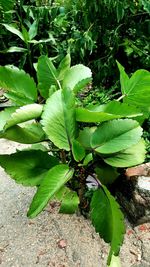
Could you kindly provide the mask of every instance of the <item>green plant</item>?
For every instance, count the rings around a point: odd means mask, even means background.
[[[119,254],[120,245],[122,244],[125,228],[123,220],[123,215],[118,204],[109,191],[109,185],[113,183],[119,174],[119,168],[127,167],[139,164],[143,162],[145,157],[145,145],[142,137],[142,129],[138,121],[143,115],[147,116],[149,103],[147,99],[150,93],[150,73],[145,70],[139,70],[129,79],[122,66],[118,62],[121,78],[121,86],[123,103],[118,101],[111,101],[103,105],[94,105],[85,107],[79,106],[76,97],[79,91],[83,90],[91,81],[92,74],[90,69],[81,64],[70,67],[70,57],[68,54],[60,63],[57,70],[50,59],[46,56],[41,56],[36,67],[38,84],[36,85],[34,81],[27,73],[14,67],[5,66],[0,68],[0,84],[6,91],[6,95],[12,103],[11,107],[6,109],[0,113],[0,138],[5,138],[22,143],[31,144],[33,145],[29,148],[10,155],[0,155],[0,164],[5,170],[16,182],[26,186],[37,186],[37,191],[28,210],[28,217],[33,218],[39,214],[45,207],[50,200],[56,199],[61,202],[60,212],[67,213],[74,213],[80,207],[81,212],[89,215],[96,230],[105,241],[110,243],[111,248],[108,258],[108,265],[117,260],[114,256]],[[46,140],[49,144],[49,149],[40,143]],[[38,97],[39,93],[43,98]]]

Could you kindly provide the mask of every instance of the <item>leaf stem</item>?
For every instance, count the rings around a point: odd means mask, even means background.
[[[117,101],[119,101],[123,99],[126,95],[124,94],[118,98]]]

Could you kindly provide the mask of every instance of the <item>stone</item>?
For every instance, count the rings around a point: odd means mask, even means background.
[[[150,164],[148,163],[136,167],[127,169],[125,175],[126,173],[126,176],[122,178],[117,187],[117,191],[116,194],[119,201],[121,205],[126,213],[129,220],[131,222],[137,225],[140,224],[150,221],[150,176],[147,175],[150,173]],[[142,174],[143,175],[139,176],[135,174],[140,174],[138,173]]]
[[[135,167],[133,167],[126,169],[125,174],[127,177],[138,176],[150,176],[150,163],[144,163],[146,164],[139,165]]]

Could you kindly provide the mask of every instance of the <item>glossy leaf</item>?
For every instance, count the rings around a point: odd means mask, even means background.
[[[45,132],[49,138],[55,145],[61,149],[64,149],[68,151],[71,149],[71,144],[75,137],[76,126],[75,123],[75,107],[74,109],[75,102],[73,94],[69,90],[65,89],[67,90],[59,90],[53,94],[51,96],[47,101],[42,116],[42,122],[43,128]]]
[[[59,211],[60,213],[71,214],[75,213],[78,208],[79,202],[79,198],[76,192],[73,191],[66,187],[64,187],[59,190],[59,191],[55,196],[60,202],[61,200],[61,206]]]
[[[63,88],[69,88],[75,92],[77,92],[81,89],[85,87],[91,80],[92,74],[90,69],[81,64],[71,67],[65,74],[65,76],[63,82]]]
[[[126,72],[125,71],[124,67],[117,61],[116,60],[118,67],[118,68],[120,72],[120,78],[121,88],[122,94],[125,94],[126,92],[126,90],[128,87],[129,78]]]
[[[59,83],[59,82],[57,78],[57,71],[51,60],[46,56],[41,56],[38,60],[37,70],[38,84],[38,88],[40,92],[40,93],[46,100],[49,96],[49,90],[51,86],[51,85],[55,85],[58,89]]]
[[[0,163],[1,167],[3,167],[8,175],[18,183],[19,183],[25,186],[32,186],[39,185],[46,175],[49,169],[58,164],[58,160],[54,157],[47,154],[49,153],[39,150],[30,150],[26,151],[20,151],[16,153],[9,155],[0,155]]]
[[[140,140],[138,143],[125,150],[121,151],[120,152],[113,155],[110,155],[106,158],[104,158],[104,161],[108,164],[115,167],[121,167],[121,168],[125,167],[129,167],[141,164],[144,162],[145,158],[146,151],[145,144],[143,140]]]
[[[66,72],[70,69],[71,59],[70,54],[67,54],[60,63],[57,70],[58,74],[58,80],[60,81],[64,79]]]
[[[14,126],[1,133],[0,134],[0,138],[4,138],[10,140],[21,143],[26,144],[38,143],[47,139],[45,133],[42,128],[40,124],[36,123],[31,123],[33,124],[27,124],[23,127],[20,127],[17,125]]]
[[[127,119],[123,120],[119,119],[121,120],[115,120],[103,123],[103,124],[99,126],[93,134],[91,140],[91,145],[94,149],[95,151],[99,153],[106,154],[118,152],[131,146],[139,142],[140,139],[142,134],[142,129],[139,125],[137,121]]]
[[[3,129],[6,123],[10,117],[12,113],[13,115],[14,111],[15,113],[16,107],[9,107],[11,108],[6,108],[2,111],[0,113],[0,132],[4,130]]]
[[[85,150],[83,146],[76,140],[73,140],[72,145],[72,151],[74,159],[78,162],[82,160],[85,156]]]
[[[0,69],[0,86],[5,89],[8,93],[7,92],[7,96],[11,99],[18,105],[23,105],[33,103],[37,100],[37,92],[36,85],[33,79],[26,73],[22,70],[17,69],[19,68],[6,66],[1,66]],[[8,78],[9,76],[9,80]],[[12,98],[11,96],[12,94]]]
[[[82,122],[90,122],[88,123],[97,122],[101,122],[108,121],[114,119],[128,117],[128,118],[133,117],[142,116],[143,114],[142,112],[135,107],[133,106],[129,106],[128,104],[117,102],[119,101],[112,101],[107,104],[102,105],[98,106],[99,105],[92,106],[88,108],[81,108],[81,107],[76,109],[76,120]]]
[[[54,196],[67,181],[72,178],[73,173],[73,169],[68,169],[70,168],[66,165],[62,164],[61,165],[57,165],[50,169],[47,174],[46,176],[41,183],[33,199],[28,212],[28,217],[33,218],[39,214],[47,204],[50,199]]]
[[[120,246],[122,245],[123,241],[123,236],[125,232],[124,218],[119,206],[115,199],[110,193],[104,185],[102,188],[95,191],[93,195],[90,207],[91,211],[91,219],[97,233],[98,232],[102,238],[104,238],[105,242],[110,243],[111,248],[110,249],[108,260],[108,266],[110,263],[112,255],[118,256],[117,255],[119,254]]]
[[[2,24],[8,31],[16,35],[22,40],[24,41],[24,38],[22,33],[12,24]]]
[[[79,135],[77,139],[82,145],[85,149],[91,149],[91,139],[92,135],[97,128],[98,127],[93,127],[89,128],[91,127],[86,127],[82,130],[80,130]]]
[[[39,118],[41,115],[42,114],[43,106],[38,104],[31,104],[23,106],[18,109],[16,109],[14,113],[12,113],[6,123],[4,128],[5,130],[17,124],[30,120]]]
[[[150,107],[150,72],[149,72],[145,70],[138,70],[133,74],[128,83],[128,87],[126,88],[125,93],[124,101],[129,104],[134,105],[143,109],[147,109],[146,110]]]

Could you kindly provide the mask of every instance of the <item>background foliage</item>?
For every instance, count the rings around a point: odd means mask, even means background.
[[[150,57],[149,53],[150,47],[150,22],[149,18],[150,12],[150,4],[148,0],[134,0],[136,1],[127,0],[119,1],[107,0],[83,1],[77,0],[69,1],[57,0],[53,1],[47,0],[31,0],[27,1],[9,0],[9,5],[6,5],[4,0],[0,0],[2,22],[6,24],[11,24],[22,32],[24,40],[21,40],[19,36],[15,35],[11,32],[1,25],[2,36],[0,49],[3,54],[1,65],[14,64],[35,74],[32,62],[36,62],[38,57],[43,54],[47,54],[49,57],[53,57],[56,63],[60,61],[64,56],[69,48],[71,50],[72,64],[83,63],[91,68],[94,75],[94,81],[101,83],[107,88],[110,88],[116,79],[115,75],[118,75],[117,67],[115,62],[116,58],[130,73],[139,68],[143,68],[148,69],[150,65]],[[8,52],[12,54],[8,58]]]

